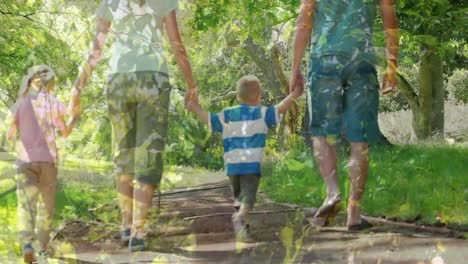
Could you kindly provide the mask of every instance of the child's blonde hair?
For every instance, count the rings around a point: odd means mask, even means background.
[[[261,93],[260,81],[259,80],[256,76],[252,75],[246,75],[239,79],[237,83],[237,100],[240,102],[251,102],[256,100],[257,98]]]
[[[42,83],[43,87],[47,93],[52,93],[55,89],[55,73],[53,69],[46,65],[37,65],[32,67],[28,69],[27,75],[23,77],[22,84],[19,93],[20,97],[26,96],[30,91],[31,83],[34,78],[40,78]]]

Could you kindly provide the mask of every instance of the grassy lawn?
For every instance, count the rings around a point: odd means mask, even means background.
[[[365,195],[362,202],[363,212],[368,215],[377,216],[384,216],[401,220],[415,220],[419,223],[432,224],[439,222],[468,228],[468,149],[441,146],[437,147],[400,146],[386,147],[374,146],[371,151],[370,174],[368,178]],[[316,207],[320,205],[325,194],[325,187],[320,177],[317,164],[313,160],[311,155],[305,152],[290,152],[287,156],[277,162],[266,164],[264,168],[264,178],[261,188],[276,201],[301,204],[307,206]],[[347,197],[349,192],[348,184],[347,155],[340,154],[339,172],[343,197]]]

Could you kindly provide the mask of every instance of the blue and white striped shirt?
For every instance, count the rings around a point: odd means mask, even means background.
[[[268,129],[276,125],[280,119],[277,107],[251,106],[240,104],[240,105],[222,110],[220,113],[210,113],[209,124],[211,132],[221,132],[223,136],[224,158],[225,167],[228,175],[261,174],[261,166],[263,151],[265,146]]]

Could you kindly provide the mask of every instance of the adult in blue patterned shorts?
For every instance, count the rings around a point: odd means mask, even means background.
[[[80,93],[100,58],[107,34],[113,35],[114,43],[110,60],[110,69],[106,92],[110,118],[114,133],[114,159],[116,174],[116,182],[122,218],[122,228],[121,237],[123,242],[128,242],[131,251],[144,250],[145,225],[155,189],[159,186],[163,170],[163,160],[164,140],[166,136],[168,111],[171,88],[168,78],[168,71],[162,43],[163,31],[167,33],[177,62],[189,87],[186,100],[195,94],[196,88],[188,58],[178,30],[176,15],[178,0],[103,0],[97,12],[97,30],[92,49],[72,92],[72,100],[70,104],[71,113],[75,118],[80,112]]]
[[[338,212],[341,201],[337,172],[337,156],[333,140],[343,132],[351,145],[351,155],[349,164],[351,185],[348,203],[348,213],[347,226],[349,230],[360,230],[371,225],[361,218],[360,205],[368,173],[368,142],[375,140],[379,90],[378,81],[375,66],[377,59],[372,42],[374,23],[379,4],[385,31],[387,68],[382,80],[381,93],[385,94],[394,90],[397,84],[396,71],[398,51],[398,34],[397,21],[393,7],[393,0],[303,0],[298,20],[294,45],[290,91],[294,91],[297,86],[304,86],[304,81],[299,67],[309,39],[311,43],[308,78],[309,90],[309,110],[311,118],[310,127],[313,138],[314,154],[319,164],[321,175],[327,185],[327,196],[322,205],[315,214],[313,223],[320,226],[328,224]]]

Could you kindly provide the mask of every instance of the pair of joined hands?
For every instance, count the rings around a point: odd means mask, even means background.
[[[199,100],[197,92],[197,91],[196,87],[195,89],[191,89],[187,90],[187,91],[184,98],[185,106],[185,108],[189,111],[194,112],[196,107],[199,106]]]

